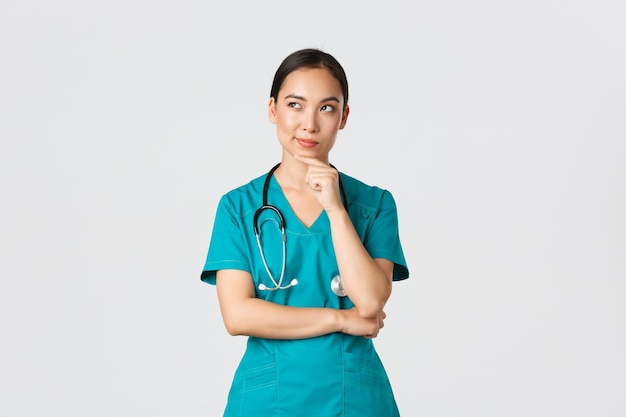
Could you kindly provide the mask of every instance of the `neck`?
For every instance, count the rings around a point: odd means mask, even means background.
[[[282,187],[310,190],[309,186],[305,183],[305,179],[308,169],[308,165],[296,160],[293,156],[285,152],[284,152],[281,160],[281,164],[274,174],[276,180],[280,183]],[[328,163],[328,159],[324,162]]]

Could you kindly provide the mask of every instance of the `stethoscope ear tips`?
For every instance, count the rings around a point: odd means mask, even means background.
[[[265,284],[261,283],[258,285],[258,289],[262,291],[267,290],[267,288]]]
[[[298,284],[298,280],[294,278],[294,279],[291,280],[290,285],[291,286],[296,286]]]

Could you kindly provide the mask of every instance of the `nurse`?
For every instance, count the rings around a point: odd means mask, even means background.
[[[268,172],[223,195],[218,206],[206,261],[201,276],[203,281],[216,285],[222,318],[229,334],[247,336],[247,348],[234,375],[223,416],[344,417],[390,417],[399,415],[391,384],[373,344],[386,318],[384,308],[391,294],[392,282],[407,279],[409,274],[400,242],[395,202],[390,191],[366,184],[340,171],[330,163],[330,155],[339,131],[345,127],[349,116],[348,84],[344,70],[334,57],[318,49],[301,49],[287,56],[277,69],[271,89],[268,110],[269,121],[275,125],[282,152],[280,163],[268,167]]]

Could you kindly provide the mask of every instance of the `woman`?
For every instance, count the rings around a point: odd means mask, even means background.
[[[327,417],[335,416],[382,417],[399,415],[389,381],[372,342],[384,324],[384,307],[390,295],[393,281],[408,278],[408,271],[399,239],[395,201],[388,191],[367,185],[338,171],[328,160],[339,130],[345,127],[349,114],[347,81],[343,68],[331,55],[316,49],[302,49],[286,57],[275,74],[268,107],[269,120],[275,125],[282,152],[281,162],[265,174],[223,196],[219,203],[202,280],[216,285],[222,315],[228,334],[249,336],[246,351],[234,376],[224,416],[304,416]]]

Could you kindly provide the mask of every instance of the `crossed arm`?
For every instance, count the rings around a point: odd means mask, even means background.
[[[379,331],[384,325],[385,313],[381,310],[372,317],[364,317],[359,313],[358,306],[351,309],[314,308],[294,307],[276,304],[271,302],[256,298],[253,280],[248,272],[240,270],[219,270],[217,274],[217,291],[221,312],[227,331],[232,335],[243,335],[267,338],[284,339],[296,339],[313,337],[336,332],[342,332],[353,335],[373,338],[377,336]],[[390,276],[394,266],[390,261],[383,259],[377,259],[373,262]]]
[[[221,312],[227,329],[230,334],[282,339],[308,338],[335,332],[340,332],[373,338],[384,325],[385,314],[383,309],[391,293],[394,264],[389,260],[371,257],[361,241],[341,201],[338,186],[339,173],[327,164],[316,159],[297,156],[298,160],[307,166],[305,182],[310,186],[329,218],[332,240],[343,287],[355,307],[351,309],[307,308],[284,306],[256,298],[254,284],[250,273],[239,270],[221,270],[217,272],[217,289]]]

